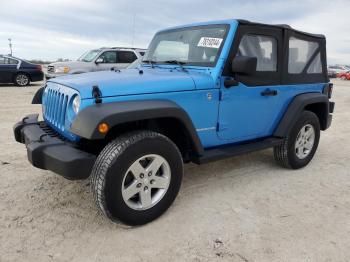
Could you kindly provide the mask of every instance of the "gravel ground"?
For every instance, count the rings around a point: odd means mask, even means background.
[[[39,84],[26,88],[0,85],[0,261],[243,261],[350,261],[350,106],[350,81],[335,81],[334,98],[336,109],[331,129],[322,134],[319,149],[313,161],[306,168],[295,171],[286,170],[275,165],[271,150],[266,150],[201,166],[187,165],[181,191],[172,207],[159,219],[147,225],[133,228],[111,222],[99,213],[92,200],[88,181],[69,181],[50,172],[34,168],[28,163],[24,146],[14,141],[11,127],[26,114],[40,112],[40,106],[30,105],[31,99]]]

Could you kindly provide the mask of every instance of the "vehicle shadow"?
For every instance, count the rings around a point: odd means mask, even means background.
[[[0,83],[0,88],[13,88],[11,87],[16,88],[23,88],[34,87],[38,87],[42,85],[42,82],[34,82],[29,85],[27,86],[18,86],[12,83]]]
[[[32,207],[32,215],[49,213],[53,224],[60,223],[71,225],[79,225],[83,226],[97,224],[108,229],[115,228],[132,228],[118,222],[112,223],[106,217],[102,215],[95,205],[91,192],[89,179],[81,181],[69,181],[49,171],[41,171],[46,173],[41,179],[37,178],[36,182],[38,190],[33,194],[37,195],[32,199],[41,199],[40,204],[34,202],[28,205]],[[266,150],[241,156],[230,158],[212,163],[201,165],[189,164],[185,165],[185,170],[183,182],[179,197],[182,199],[176,204],[176,208],[181,208],[179,205],[184,202],[188,204],[194,191],[206,189],[209,185],[215,187],[217,183],[225,183],[225,181],[232,183],[240,183],[242,177],[248,175],[253,176],[260,175],[263,169],[271,169],[274,164],[272,155],[269,150]],[[174,208],[170,206],[170,210]]]

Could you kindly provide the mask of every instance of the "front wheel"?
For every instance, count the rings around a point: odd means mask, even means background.
[[[320,137],[320,126],[318,118],[313,112],[307,111],[303,111],[301,115],[291,130],[289,134],[280,145],[274,147],[274,157],[277,163],[284,167],[288,168],[297,169],[301,168],[307,165],[312,159],[317,149]]]
[[[127,224],[134,225],[139,225],[147,223],[155,219],[165,212],[175,199],[180,189],[183,173],[183,163],[181,155],[175,144],[165,136],[151,131],[136,131],[124,135],[109,143],[102,151],[98,157],[94,166],[91,177],[93,194],[97,205],[107,217],[114,221],[119,220]]]

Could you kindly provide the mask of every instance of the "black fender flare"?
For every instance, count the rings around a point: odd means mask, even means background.
[[[321,105],[322,113],[318,116],[320,119],[321,130],[325,130],[327,127],[327,121],[329,113],[329,100],[328,96],[321,93],[307,93],[298,95],[292,100],[274,132],[273,136],[278,137],[286,137],[291,129],[294,125],[303,110],[308,106],[315,104]]]
[[[30,103],[35,104],[42,104],[42,100],[43,92],[45,87],[40,87],[42,88],[39,88],[33,97],[32,102]]]
[[[175,118],[181,122],[187,130],[193,146],[193,150],[199,155],[203,154],[204,150],[192,121],[186,112],[180,106],[173,102],[168,100],[140,100],[136,101],[129,101],[95,104],[80,111],[72,123],[70,131],[75,134],[86,139],[93,140],[104,139],[106,135],[98,132],[98,125],[101,123],[107,123],[111,128],[121,124],[141,120],[149,120],[163,118]]]

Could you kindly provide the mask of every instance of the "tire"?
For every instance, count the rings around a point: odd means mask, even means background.
[[[30,83],[30,79],[28,75],[24,73],[19,73],[15,75],[14,80],[14,84],[18,86],[28,86]]]
[[[108,144],[101,152],[96,161],[91,174],[91,183],[93,195],[96,203],[100,210],[109,218],[113,221],[121,221],[126,224],[133,225],[140,225],[145,224],[157,218],[165,212],[174,201],[179,191],[183,175],[183,161],[180,152],[174,143],[169,139],[161,134],[151,131],[135,131],[121,136]],[[152,169],[154,162],[161,167]]]
[[[342,76],[341,79],[342,80],[344,81],[348,79],[347,78],[346,76]]]
[[[308,111],[303,111],[288,135],[280,145],[274,147],[274,157],[276,162],[280,165],[286,168],[294,169],[298,169],[306,166],[312,159],[317,149],[320,137],[320,126],[318,117],[312,112]],[[314,134],[312,139],[312,133]]]

